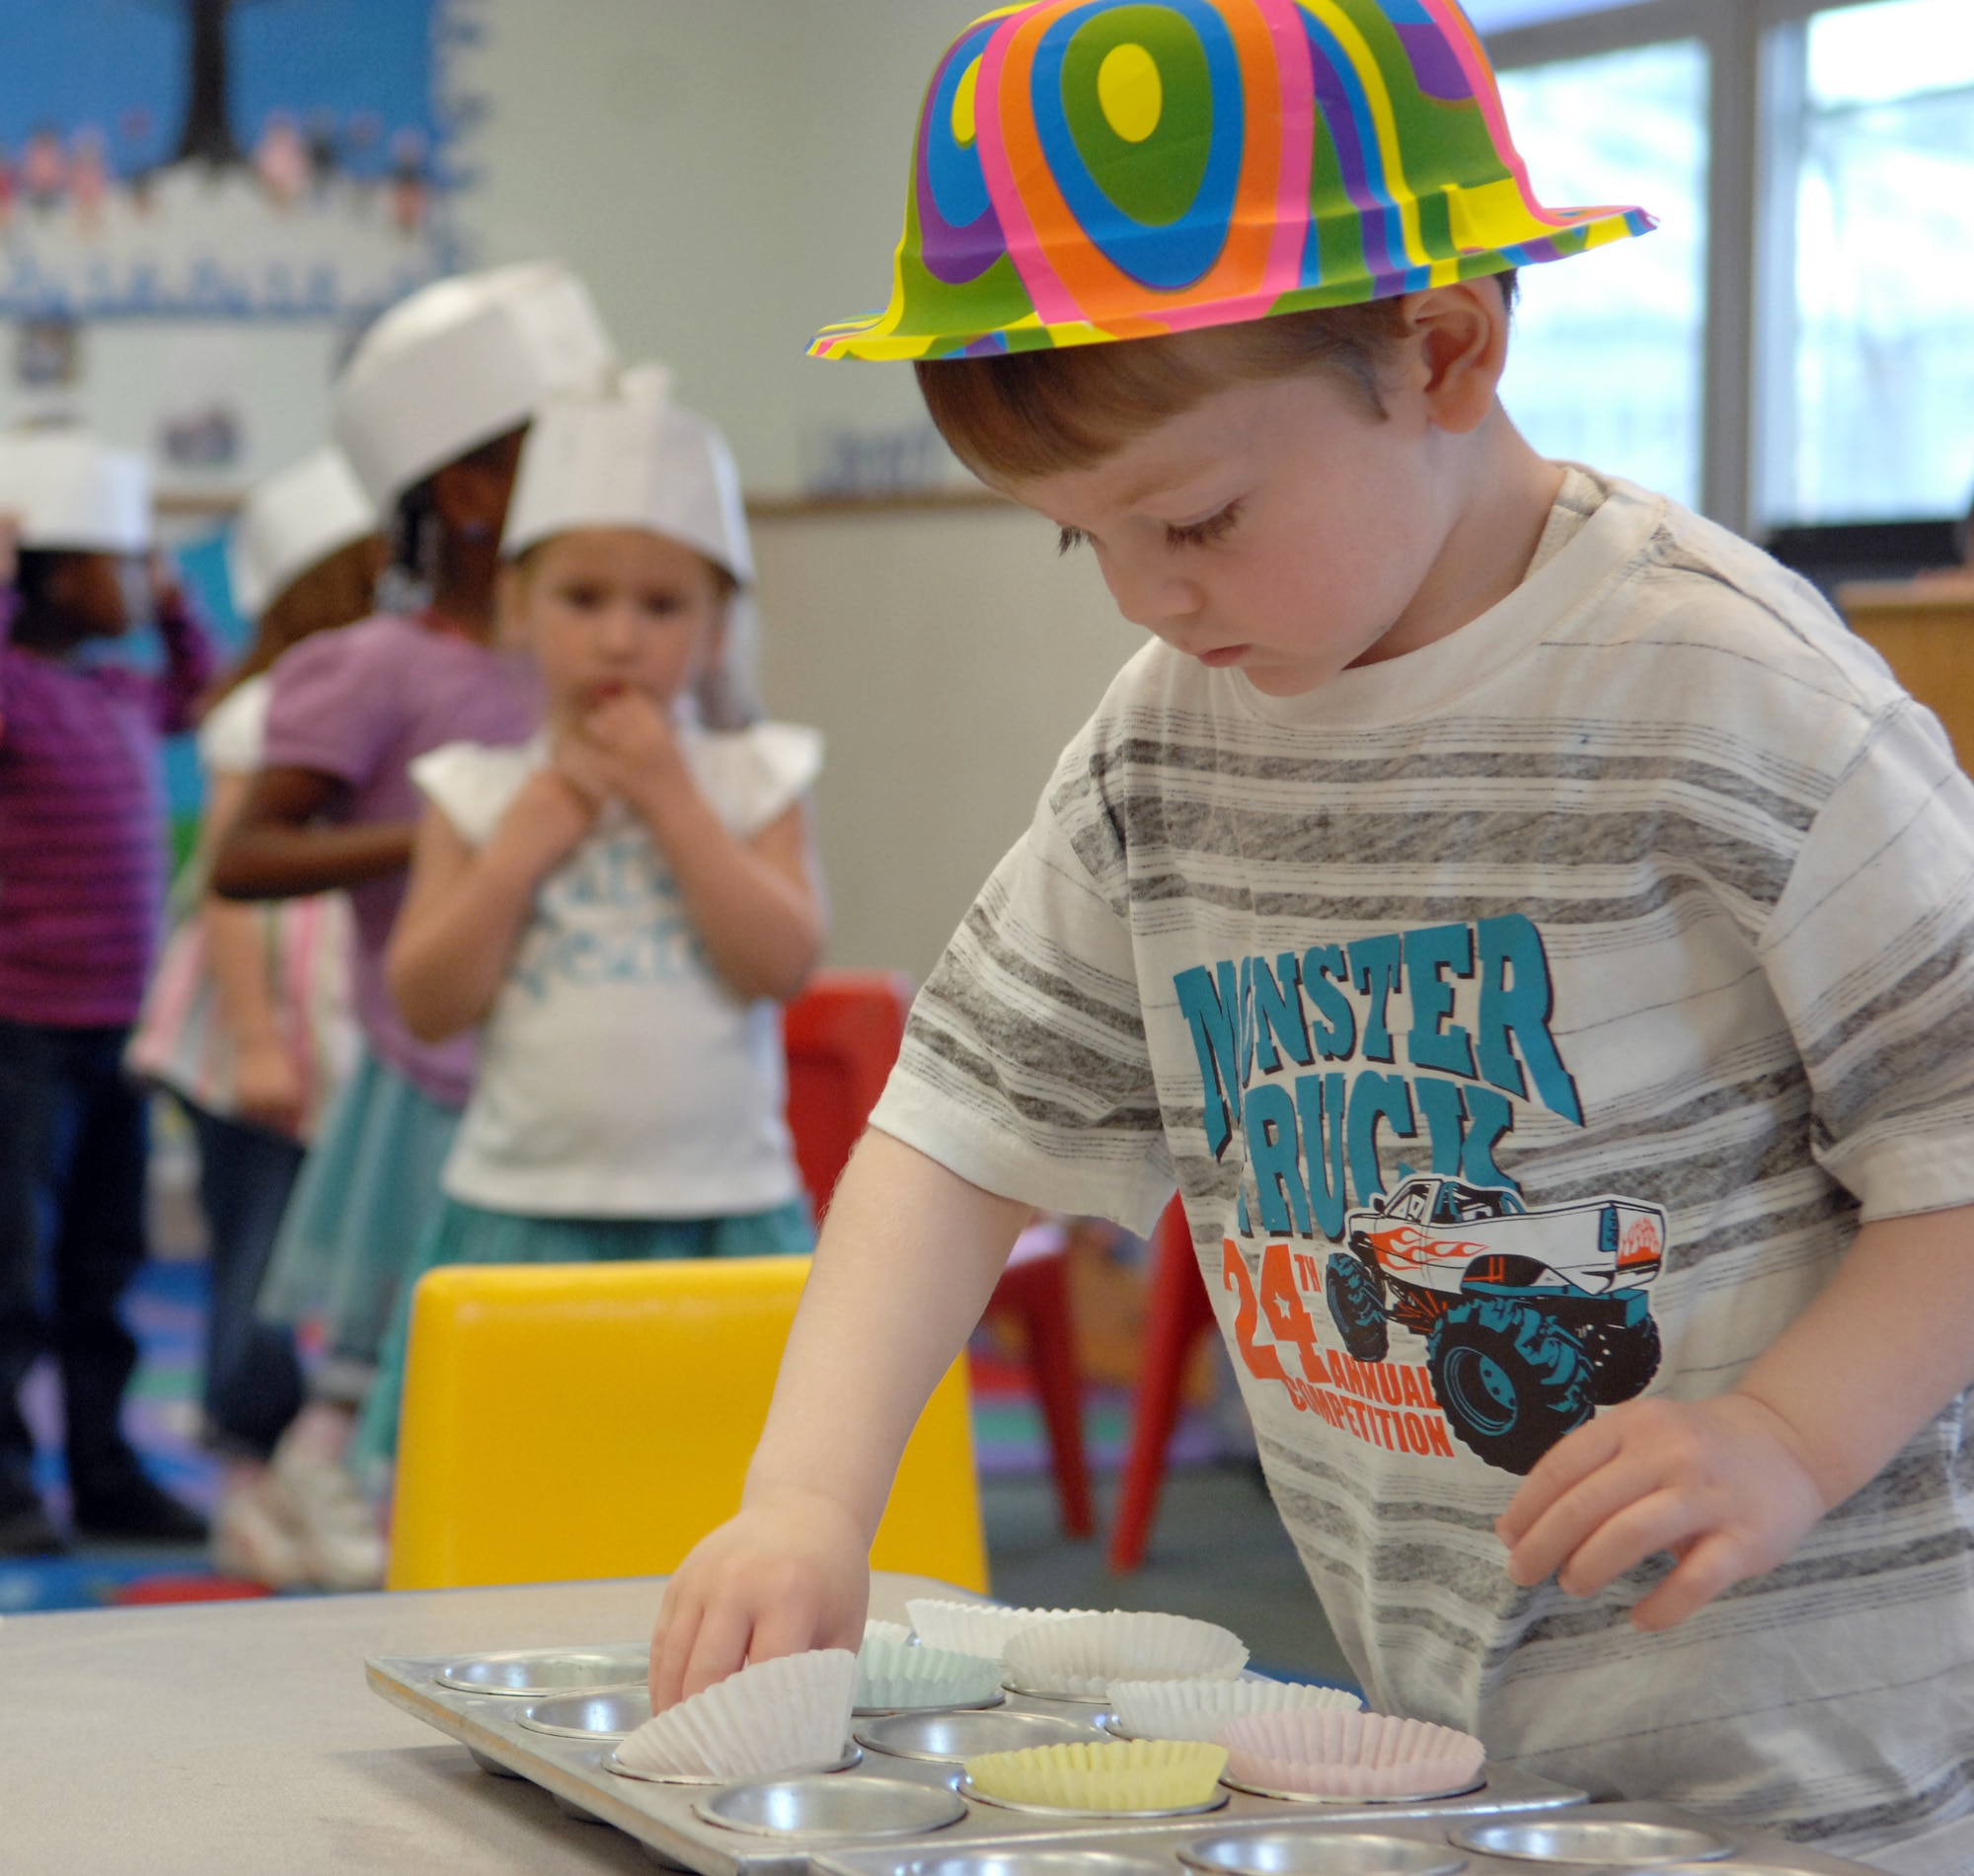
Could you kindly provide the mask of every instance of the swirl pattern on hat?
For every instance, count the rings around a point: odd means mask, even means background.
[[[1512,142],[1495,78],[1478,36],[1455,0],[1035,0],[976,20],[941,58],[925,98],[890,305],[883,313],[826,328],[810,347],[817,357],[917,358],[973,355],[1154,336],[1302,310],[1360,303],[1559,259],[1651,230],[1656,221],[1638,207],[1545,208]]]

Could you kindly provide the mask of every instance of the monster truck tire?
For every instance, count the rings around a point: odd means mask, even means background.
[[[1455,1434],[1488,1464],[1525,1476],[1559,1439],[1589,1418],[1597,1405],[1588,1359],[1575,1335],[1538,1308],[1517,1300],[1492,1298],[1459,1303],[1436,1323],[1427,1344],[1427,1364],[1435,1394]]]
[[[1661,1341],[1656,1323],[1647,1313],[1633,1326],[1609,1321],[1581,1325],[1573,1331],[1582,1345],[1590,1367],[1592,1388],[1598,1406],[1617,1405],[1641,1393],[1656,1374],[1661,1360]]]
[[[1349,1354],[1359,1361],[1376,1362],[1384,1360],[1389,1348],[1389,1327],[1385,1313],[1382,1281],[1361,1258],[1343,1251],[1329,1256],[1325,1277],[1325,1296],[1330,1314]]]

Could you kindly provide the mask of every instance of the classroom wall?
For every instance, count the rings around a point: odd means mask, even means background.
[[[1027,511],[1012,508],[771,518],[756,525],[761,601],[768,628],[763,690],[773,713],[821,726],[830,742],[818,797],[821,845],[835,911],[832,962],[904,969],[922,980],[995,863],[1026,826],[1057,756],[1145,636],[1118,617],[1090,555],[1059,557],[1055,530]]]
[[[939,52],[977,10],[972,0],[488,0],[484,45],[461,55],[454,74],[462,93],[487,100],[486,120],[460,146],[480,180],[463,201],[459,226],[473,260],[487,264],[548,253],[563,256],[590,279],[618,340],[629,354],[661,356],[676,366],[681,394],[716,414],[728,431],[750,489],[784,494],[814,484],[833,429],[868,433],[923,426],[907,367],[813,363],[802,352],[817,326],[882,305],[902,218],[917,105]]]
[[[487,42],[460,65],[463,88],[490,100],[487,123],[464,146],[483,178],[465,204],[463,228],[480,263],[559,253],[588,277],[623,350],[671,362],[681,394],[726,427],[751,494],[780,497],[814,486],[829,470],[831,433],[877,439],[925,425],[908,367],[808,361],[802,350],[817,325],[876,306],[886,295],[919,99],[940,50],[980,8],[966,0],[490,0]],[[927,972],[989,869],[1026,824],[1056,756],[1143,637],[1118,619],[1088,557],[1059,561],[1053,529],[1018,510],[787,514],[757,524],[766,646],[763,690],[774,713],[823,727],[830,747],[817,808],[835,914],[831,962]]]

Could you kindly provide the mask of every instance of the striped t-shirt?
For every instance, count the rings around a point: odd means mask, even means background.
[[[1587,1601],[1511,1583],[1493,1526],[1536,1458],[1597,1410],[1643,1391],[1689,1399],[1718,1395],[1817,1292],[1862,1220],[1974,1203],[1974,795],[1937,725],[1806,587],[1754,549],[1659,497],[1571,474],[1544,561],[1502,604],[1441,642],[1282,700],[1154,643],[1133,659],[1060,762],[1027,833],[994,873],[927,985],[874,1123],[991,1191],[1148,1229],[1177,1179],[1281,1514],[1373,1705],[1480,1732],[1492,1758],[1613,1794],[1663,1797],[1921,1871],[1974,1869],[1974,1445],[1958,1400],[1772,1573],[1740,1585],[1668,1634],[1635,1633],[1627,1613],[1669,1567],[1659,1558]]]
[[[189,728],[193,705],[215,669],[211,644],[181,602],[162,607],[159,622],[168,659],[161,674],[40,655],[0,640],[0,1020],[65,1027],[128,1025],[138,1014],[163,908],[167,847],[158,772],[160,737]]]

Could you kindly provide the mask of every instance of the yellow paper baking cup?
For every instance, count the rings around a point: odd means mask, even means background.
[[[1228,1759],[1225,1750],[1217,1746],[1186,1742],[1137,1741],[1063,1745],[980,1756],[965,1762],[966,1777],[981,1795],[1017,1804],[1071,1810],[1127,1813],[1177,1810],[1210,1803]]]

